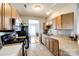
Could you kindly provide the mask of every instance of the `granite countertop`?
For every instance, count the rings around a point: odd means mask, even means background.
[[[22,43],[17,43],[13,44],[8,44],[2,47],[4,48],[0,49],[0,56],[17,56],[22,47]]]
[[[69,55],[74,56],[79,56],[79,46],[77,41],[74,41],[69,38],[70,37],[64,36],[52,35],[46,35],[48,37],[53,38],[59,40],[59,49],[64,51],[68,53]],[[44,35],[46,34],[42,34]]]

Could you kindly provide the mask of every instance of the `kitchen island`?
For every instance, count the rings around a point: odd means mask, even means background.
[[[22,43],[16,43],[14,44],[8,44],[3,46],[0,50],[0,56],[22,56]]]
[[[53,40],[54,39],[59,41],[59,49],[58,47],[59,51],[59,55],[61,56],[65,55],[63,56],[78,56],[79,54],[79,44],[78,46],[77,41],[74,41],[69,38],[70,37],[63,36],[51,35],[42,34],[42,40],[43,44],[45,42],[46,43],[46,41],[45,41],[47,37],[52,39]],[[50,45],[51,40],[49,43]],[[49,46],[49,48],[50,48],[50,47]],[[44,45],[45,45],[45,44],[44,44]]]

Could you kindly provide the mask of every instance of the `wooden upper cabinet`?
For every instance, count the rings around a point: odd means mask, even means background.
[[[69,13],[67,14],[63,14],[62,17],[62,29],[73,29],[74,21],[74,13]]]
[[[53,18],[51,22],[52,22],[52,25],[53,29],[73,29],[74,25],[74,13],[73,12],[71,13],[63,14],[54,18]]]
[[[56,19],[56,25],[57,29],[61,29],[61,16],[57,16]]]
[[[74,13],[67,13],[69,14],[65,14],[55,17],[53,20],[53,29],[73,29],[74,21]]]
[[[12,30],[12,18],[15,18],[16,21],[16,19],[21,20],[20,16],[19,15],[15,9],[16,8],[13,8],[10,4],[6,3],[0,3],[0,30]]]
[[[17,16],[17,14],[15,8],[12,7],[12,18],[16,18]]]
[[[52,24],[53,28],[53,29],[57,29],[56,22],[56,18],[55,18],[51,21],[53,21],[53,26]]]
[[[0,4],[0,31],[1,29],[1,2]]]
[[[5,17],[8,16],[8,18],[11,18],[11,6],[7,3],[5,3]]]
[[[11,20],[10,22],[11,18],[11,6],[7,3],[5,3],[5,13],[4,11],[5,15],[4,13],[5,17],[4,24],[5,27],[3,27],[7,30],[11,30],[12,29],[11,24]]]

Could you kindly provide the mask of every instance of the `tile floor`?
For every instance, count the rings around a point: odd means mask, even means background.
[[[28,50],[27,51],[27,56],[53,56],[53,55],[45,46],[40,43],[34,43],[30,44],[30,46]]]
[[[28,50],[27,51],[27,56],[53,56],[53,55],[44,45],[40,43],[39,38],[40,37],[31,37],[30,40],[31,38],[31,42]]]

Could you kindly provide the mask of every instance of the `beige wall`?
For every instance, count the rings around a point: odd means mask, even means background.
[[[45,19],[43,18],[34,17],[26,16],[21,16],[22,21],[24,24],[25,22],[27,26],[30,19],[31,20],[39,20],[39,21],[40,27],[39,25],[40,29],[40,33],[43,33],[43,24],[45,21]]]

